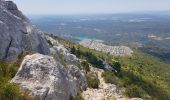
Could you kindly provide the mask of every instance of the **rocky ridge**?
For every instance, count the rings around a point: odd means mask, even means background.
[[[110,46],[103,44],[103,41],[99,40],[82,40],[84,41],[80,41],[79,44],[85,47],[99,51],[101,51],[105,53],[110,53],[111,55],[118,56],[131,56],[133,52],[129,47],[125,46]]]

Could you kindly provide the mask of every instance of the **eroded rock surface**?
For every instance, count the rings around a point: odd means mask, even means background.
[[[19,11],[16,5],[12,1],[8,1],[0,0],[0,59],[7,59],[11,61],[12,60],[16,60],[18,55],[25,51],[38,52],[44,54],[48,54],[49,52],[48,46],[43,34],[39,30],[32,26],[32,25],[28,19]]]
[[[32,54],[34,55],[30,55],[26,56],[22,63],[20,68],[16,75],[12,80],[12,82],[20,84],[20,85],[24,90],[29,92],[31,96],[33,96],[35,100],[69,100],[70,96],[75,97],[80,88],[82,89],[86,89],[87,85],[86,80],[86,76],[85,72],[80,70],[75,66],[71,65],[67,67],[67,68],[60,64],[60,62],[55,60],[54,58],[50,56],[46,56],[41,54]]]
[[[69,50],[68,50],[56,40],[47,35],[46,36],[47,41],[48,39],[48,43],[49,41],[51,45],[50,52],[51,55],[54,56],[55,59],[61,61],[61,59],[63,63],[64,61],[67,66],[70,65],[77,65],[78,59],[77,57],[69,52]]]
[[[82,42],[81,40],[79,44],[85,47],[99,51],[105,52],[106,53],[110,53],[111,55],[118,56],[131,56],[133,52],[129,47],[125,46],[110,46],[103,44],[103,41],[97,40],[83,40]]]

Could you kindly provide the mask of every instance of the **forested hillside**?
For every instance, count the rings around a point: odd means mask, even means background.
[[[98,68],[104,69],[104,67],[101,63],[101,61],[105,61],[106,60],[109,64],[111,66],[115,69],[114,71],[108,70],[105,69],[105,73],[104,71],[103,76],[104,77],[106,82],[109,83],[117,84],[119,86],[123,88],[125,88],[124,94],[129,97],[138,97],[142,98],[146,100],[151,99],[162,100],[166,100],[170,99],[170,84],[169,80],[170,74],[170,64],[162,61],[160,59],[148,54],[143,53],[139,50],[134,50],[134,52],[133,56],[129,57],[115,57],[105,53],[85,48],[77,44],[61,39],[59,39],[62,44],[69,48],[73,54],[74,54],[81,59],[86,59],[89,63]],[[98,58],[100,59],[102,60],[98,60]],[[58,39],[59,38],[55,37],[56,38]]]

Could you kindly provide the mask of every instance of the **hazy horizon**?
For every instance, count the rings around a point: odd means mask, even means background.
[[[34,15],[47,14],[45,15],[52,14],[101,14],[120,13],[141,12],[154,11],[152,12],[159,11],[170,11],[170,5],[169,7],[170,1],[168,0],[156,0],[158,1],[152,0],[134,0],[125,0],[127,1],[122,0],[116,1],[118,0],[69,0],[71,1],[63,0],[50,0],[46,1],[34,0],[26,0],[28,1],[22,0],[11,0],[13,1],[17,4],[19,9],[25,14],[30,15]]]

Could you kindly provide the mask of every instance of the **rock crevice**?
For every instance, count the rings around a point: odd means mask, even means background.
[[[9,50],[12,44],[13,39],[11,37],[8,45],[5,51],[6,51],[5,56],[4,55],[3,59],[7,58]]]

